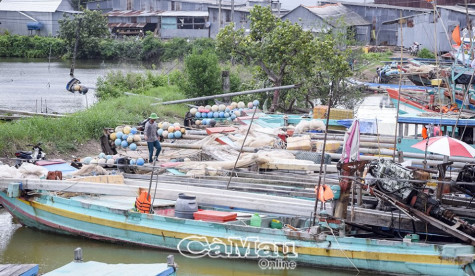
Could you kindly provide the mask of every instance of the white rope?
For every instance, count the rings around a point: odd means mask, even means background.
[[[331,233],[334,238],[334,239],[337,243],[339,247],[339,249],[346,258],[358,272],[359,273],[355,275],[359,275],[360,271],[356,266],[346,254],[343,250],[342,247],[339,242],[332,229],[326,220],[325,221],[327,225],[330,230]]]

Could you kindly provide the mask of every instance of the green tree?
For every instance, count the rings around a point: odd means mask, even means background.
[[[269,8],[256,6],[250,11],[250,33],[246,35],[244,29],[235,30],[233,25],[226,26],[217,36],[217,48],[222,53],[229,53],[238,60],[246,62],[258,67],[253,76],[265,82],[269,82],[274,86],[293,84],[301,84],[300,88],[280,92],[274,91],[270,111],[274,111],[278,108],[287,111],[292,111],[292,108],[301,103],[312,103],[313,98],[319,98],[325,104],[329,91],[333,92],[332,106],[343,105],[354,101],[357,97],[357,93],[354,93],[344,85],[344,79],[352,75],[348,62],[349,51],[345,48],[348,43],[346,35],[337,28],[334,33],[323,34],[315,37],[309,32],[305,31],[297,24],[293,24],[288,21],[283,21],[273,16]]]
[[[311,72],[312,59],[310,57],[316,50],[312,34],[303,30],[298,24],[293,24],[289,21],[283,21],[273,15],[271,11],[268,7],[256,6],[250,11],[250,32],[247,36],[242,28],[235,31],[233,23],[227,26],[217,35],[217,44],[218,50],[225,52],[229,52],[239,60],[245,60],[254,65],[259,66],[263,73],[273,86],[279,86],[294,83],[297,79],[293,77],[289,77],[293,71],[306,72]],[[273,95],[271,111],[276,111],[280,100],[280,91],[276,90]]]
[[[79,26],[79,39],[77,55],[78,58],[93,58],[101,56],[100,48],[101,41],[110,35],[107,25],[107,18],[98,11],[85,10],[80,14],[76,14],[72,16],[63,14],[63,18],[59,20],[60,28],[59,35],[68,45],[68,51],[70,55],[73,52],[76,39],[76,33]]]
[[[185,58],[185,68],[184,72],[185,78],[185,82],[180,86],[188,97],[196,97],[216,94],[221,91],[220,69],[218,63],[218,57],[213,51],[205,51],[199,54],[196,50]]]
[[[334,35],[328,34],[315,38],[316,50],[312,57],[313,61],[311,78],[303,85],[308,89],[308,97],[319,98],[323,104],[328,104],[327,100],[327,96],[332,90],[333,94],[331,106],[344,106],[348,108],[353,108],[356,103],[359,99],[361,94],[345,84],[345,79],[352,75],[348,61],[349,50],[345,51],[339,50],[339,41]]]

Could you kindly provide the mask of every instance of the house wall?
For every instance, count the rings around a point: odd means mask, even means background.
[[[289,20],[290,22],[297,23],[302,26],[303,30],[309,30],[315,33],[325,32],[329,31],[334,28],[318,16],[306,9],[302,7],[298,7],[289,13],[282,17],[283,20]],[[365,26],[354,26],[355,35],[356,35],[355,39],[360,42],[364,44],[369,43],[370,39],[371,25],[367,25]],[[346,32],[346,28],[339,28],[337,32]]]
[[[421,48],[426,48],[431,51],[446,52],[452,50],[451,45],[454,43],[451,38],[452,31],[459,23],[462,27],[466,25],[466,14],[464,13],[442,8],[438,8],[440,16],[434,24],[433,14],[420,15],[413,18],[411,26],[404,24],[402,29],[403,47],[410,47],[414,42],[418,42],[422,44]],[[475,22],[475,15],[469,15],[470,19]],[[400,46],[401,42],[399,38],[397,44]],[[398,38],[401,32],[399,29],[398,34]]]
[[[208,9],[210,25],[210,37],[215,38],[219,31],[219,8],[210,7]],[[238,11],[234,10],[234,18],[233,22],[237,29],[244,28],[245,30],[249,29],[250,23],[249,16],[249,12],[242,11]],[[231,11],[226,9],[222,9],[221,20],[221,27],[223,28],[227,25],[231,23],[231,20],[228,21],[227,19],[231,19],[230,13]]]
[[[8,30],[12,34],[25,35],[29,35],[30,33],[27,28],[27,23],[34,21],[27,17],[15,11],[0,11],[0,30]],[[33,31],[32,35],[49,36],[54,36],[59,28],[58,25],[57,20],[53,20],[53,13],[41,12],[29,12],[25,14],[27,14],[43,24],[43,28],[39,32]],[[62,17],[62,13],[58,12],[56,13],[60,14]]]
[[[308,30],[315,30],[311,32],[325,32],[331,29],[332,27],[326,23],[319,17],[308,10],[300,6],[295,9],[289,13],[282,17],[282,20],[288,20],[293,23],[297,23],[302,26],[303,29]]]
[[[199,38],[208,37],[209,31],[209,29],[161,29],[160,32],[160,36],[162,39],[181,38]]]
[[[365,19],[372,24],[370,28],[374,28],[376,37],[374,41],[371,41],[371,44],[378,45],[391,45],[393,46],[398,45],[398,24],[382,25],[383,22],[396,19],[402,17],[420,14],[426,12],[432,11],[428,9],[415,10],[408,8],[409,9],[399,8],[383,7],[367,5],[368,6],[360,5],[352,5],[351,3],[343,2],[342,4],[349,8],[357,13]]]

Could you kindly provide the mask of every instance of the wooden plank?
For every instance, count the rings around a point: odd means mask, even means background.
[[[56,114],[42,113],[28,112],[24,111],[7,109],[3,108],[0,108],[0,113],[18,114],[21,115],[34,116],[53,117],[64,117],[64,115]]]
[[[91,176],[75,178],[70,179],[70,181],[86,182],[103,183],[123,184],[124,184],[124,176],[122,175],[101,175],[99,176]]]
[[[37,264],[0,264],[0,276],[30,276],[37,275],[38,273],[39,268]]]
[[[261,169],[286,170],[303,171],[315,171],[320,172],[320,165],[316,164],[311,161],[303,160],[294,160],[288,159],[290,160],[283,160],[273,161],[259,165],[260,170]],[[337,172],[336,165],[328,165],[327,172]]]
[[[210,127],[205,129],[208,135],[223,133],[235,132],[237,129],[233,127]]]

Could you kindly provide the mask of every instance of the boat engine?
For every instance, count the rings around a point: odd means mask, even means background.
[[[459,173],[456,180],[458,182],[469,182],[474,183],[475,181],[475,166],[473,165],[465,165]],[[455,188],[463,192],[472,196],[472,197],[475,196],[475,186],[473,185],[462,184],[458,185],[454,185],[454,189]]]
[[[391,160],[379,159],[381,160],[373,160],[369,166],[369,173],[375,178],[370,185],[376,186],[378,190],[390,196],[403,203],[423,212],[428,215],[451,225],[455,224],[459,220],[452,211],[444,209],[441,205],[439,201],[423,191],[423,183],[417,182],[413,182],[410,180],[415,180],[415,172],[406,168],[399,164]]]

